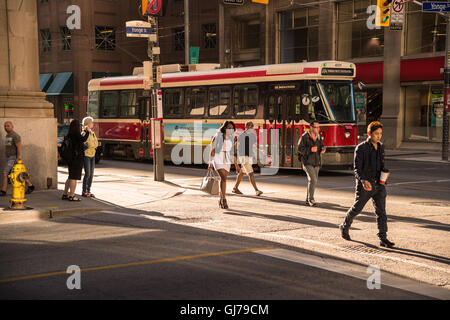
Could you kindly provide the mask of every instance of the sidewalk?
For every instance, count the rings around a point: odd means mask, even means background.
[[[26,195],[27,202],[25,204],[27,210],[9,210],[11,191],[9,187],[7,196],[0,197],[0,224],[14,223],[29,222],[54,218],[76,213],[84,213],[104,210],[107,206],[100,202],[87,198],[82,198],[82,202],[73,202],[61,200],[62,191],[58,190],[49,190],[37,191]]]
[[[96,199],[81,197],[81,181],[78,181],[76,196],[83,201],[77,202],[65,201],[61,200],[65,181],[68,175],[66,167],[63,169],[59,168],[58,173],[58,185],[61,190],[39,190],[24,196],[28,200],[25,204],[27,210],[10,210],[11,186],[8,187],[8,193],[5,197],[0,197],[0,224],[29,222],[50,219],[72,214],[86,213],[107,210],[113,210],[121,207],[132,208],[136,209],[142,206],[153,202],[171,198],[182,194],[185,190],[178,185],[168,182],[157,182],[150,178],[146,177],[137,177],[124,176],[116,174],[95,174],[95,182],[92,188],[92,192],[96,195]]]
[[[450,161],[446,161],[442,160],[442,153],[434,151],[417,150],[411,149],[397,149],[393,150],[385,150],[387,160],[415,161],[422,162],[428,162],[443,163],[450,164]]]

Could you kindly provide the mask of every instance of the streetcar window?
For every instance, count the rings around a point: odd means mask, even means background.
[[[123,117],[134,117],[136,116],[137,106],[137,92],[135,91],[122,91],[120,94],[120,116]]]
[[[258,102],[258,88],[255,86],[243,86],[239,87],[234,87],[234,113],[236,117],[245,117],[257,115],[256,114]]]
[[[118,117],[118,113],[119,93],[115,91],[109,91],[111,92],[104,91],[102,94],[102,117],[108,118],[113,117]]]
[[[163,95],[163,100],[164,116],[168,118],[182,118],[183,114],[184,98],[183,93],[183,89],[165,89]]]
[[[187,92],[186,102],[187,106],[187,110],[186,115],[192,117],[199,117],[203,116],[205,112],[205,108],[207,104],[207,95],[206,97],[207,92],[206,89],[202,88],[196,88],[192,89],[188,89]]]
[[[275,118],[275,98],[272,94],[269,98],[268,109],[268,119],[270,120],[274,120]]]
[[[231,93],[230,88],[224,87],[220,88],[209,88],[209,108],[208,112],[209,116],[218,117],[225,116],[229,114],[230,99]]]
[[[325,95],[336,121],[355,121],[355,117],[353,101],[353,94],[351,86],[351,83],[345,82],[325,82],[320,82],[321,88]]]
[[[94,118],[98,118],[99,114],[99,91],[90,91],[88,95],[88,115]]]
[[[319,93],[316,86],[317,85],[311,84],[310,89],[311,102],[308,107],[308,111],[309,119],[311,120],[315,120],[321,122],[328,122],[330,119],[329,115],[324,106],[323,103],[322,99],[317,100],[317,102],[313,102],[317,99],[313,99],[316,97],[320,97]]]

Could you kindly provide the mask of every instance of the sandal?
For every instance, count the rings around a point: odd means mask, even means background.
[[[63,194],[61,199],[64,200],[69,200],[69,199],[68,195],[65,195]]]
[[[69,196],[68,199],[70,201],[77,201],[78,202],[82,200],[74,196]]]
[[[0,196],[6,196],[6,191],[0,190]]]
[[[95,195],[91,193],[90,194],[89,192],[88,197],[93,198],[95,198]]]
[[[90,195],[90,194],[86,192],[82,192],[82,196],[85,197],[89,197]]]
[[[238,189],[232,189],[232,193],[240,195],[244,194]]]

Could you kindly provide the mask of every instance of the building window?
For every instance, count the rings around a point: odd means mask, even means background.
[[[421,8],[414,4],[409,4],[407,18],[406,50],[406,55],[422,53],[445,51],[446,25],[445,17],[439,14],[425,13],[421,12]]]
[[[319,21],[319,9],[316,7],[311,7],[282,13],[282,23],[281,50],[282,54],[281,61],[283,63],[289,62],[314,61],[318,59],[318,43]]]
[[[116,38],[115,33],[116,35],[115,29],[114,27],[100,26],[95,26],[95,33],[96,49],[99,50],[110,51],[114,51],[116,46]]]
[[[172,30],[174,42],[174,50],[177,51],[184,51],[185,49],[185,35],[184,28],[174,28]]]
[[[366,9],[371,5],[377,5],[377,0],[349,0],[338,3],[337,9],[338,11],[337,38],[337,50],[338,60],[343,60],[364,57],[382,56],[384,53],[384,28],[369,30],[366,23],[369,16]]]
[[[442,142],[442,134],[444,103],[444,97],[442,86],[421,85],[423,86],[409,86],[405,88],[406,92],[405,97],[405,131],[405,139],[412,140]]]
[[[71,49],[71,34],[70,29],[67,28],[67,26],[62,26],[64,27],[60,27],[60,29],[62,40],[62,50],[65,51],[70,51]]]
[[[251,49],[260,47],[260,19],[253,19],[255,20],[240,21],[236,21],[235,26],[235,34],[237,35],[235,44],[236,48],[241,49]]]
[[[51,51],[51,34],[50,29],[41,29],[39,33],[40,37],[40,46],[41,52],[47,52]]]
[[[202,24],[203,42],[203,48],[207,49],[211,49],[216,48],[217,35],[216,30],[216,24],[204,24],[203,26]]]

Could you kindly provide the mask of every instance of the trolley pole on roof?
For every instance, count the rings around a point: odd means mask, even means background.
[[[156,41],[152,41],[149,37],[148,50],[148,55],[152,62],[152,74],[153,80],[151,113],[152,117],[151,124],[153,156],[153,161],[154,181],[164,181],[164,152],[163,148],[164,144],[163,139],[163,128],[162,121],[163,117],[162,110],[162,98],[159,93],[161,92],[161,78],[158,74],[158,69],[160,49],[158,45],[159,41],[158,32],[158,17],[154,16],[148,15],[148,22],[151,23],[153,33],[156,34]]]

